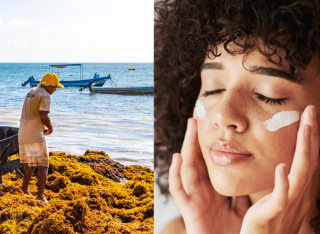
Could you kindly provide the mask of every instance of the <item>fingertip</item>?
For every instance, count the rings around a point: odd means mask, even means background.
[[[180,157],[181,157],[180,153],[174,153],[172,157],[172,164],[177,164],[175,163],[179,162]]]
[[[171,165],[169,169],[169,175],[170,173],[177,174],[180,170],[182,162],[182,158],[180,154],[178,153],[174,153],[172,157],[172,161]]]
[[[176,157],[177,153],[174,153],[172,157],[172,162],[173,164]]]
[[[188,126],[187,127],[189,128],[193,126],[194,124],[195,126],[196,120],[197,122],[196,118],[192,117],[193,118],[189,118],[188,121]]]
[[[283,163],[282,163],[278,165],[279,171],[280,172],[282,176],[287,176],[288,175],[287,170],[287,165]]]
[[[289,187],[289,180],[287,174],[287,168],[286,164],[282,163],[278,165],[277,164],[276,170],[275,183],[275,187],[272,194],[272,205],[273,203],[272,209],[273,209],[270,214],[271,215],[270,217],[277,214],[282,211],[286,206],[288,197]]]
[[[193,112],[193,118],[196,119],[197,117],[196,112],[194,107]]]
[[[182,148],[183,149],[186,143],[186,146],[190,144],[194,143],[195,139],[195,137],[197,134],[197,130],[196,119],[192,118],[189,118],[187,124],[187,128],[184,141]],[[183,153],[182,154],[183,156]]]
[[[280,163],[276,168],[275,183],[275,187],[280,187],[277,189],[283,190],[287,190],[289,186],[289,181],[288,176],[287,165],[283,163]]]
[[[309,114],[312,119],[315,119],[316,117],[316,107],[314,105],[310,105],[309,110]]]

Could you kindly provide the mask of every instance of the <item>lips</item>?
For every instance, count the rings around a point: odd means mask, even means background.
[[[211,161],[218,165],[220,165],[225,166],[234,164],[240,162],[249,158],[252,156],[251,152],[244,148],[243,147],[231,142],[227,142],[215,140],[212,145],[211,143],[210,149],[210,153],[209,154]]]

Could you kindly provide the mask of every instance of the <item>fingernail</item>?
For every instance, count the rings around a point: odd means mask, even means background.
[[[305,137],[308,139],[310,138],[310,126],[309,125],[305,125],[304,128]]]
[[[309,109],[309,113],[311,118],[315,118],[316,114],[316,110],[315,106],[313,106]]]
[[[286,170],[286,165],[282,165],[284,166],[280,167],[280,171],[283,175],[287,175]]]
[[[174,153],[172,157],[172,161],[173,163],[176,156]]]
[[[197,117],[195,110],[195,109],[194,107],[193,114],[193,118],[196,119]]]

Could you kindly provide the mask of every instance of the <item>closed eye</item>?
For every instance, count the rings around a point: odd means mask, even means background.
[[[258,99],[265,102],[266,103],[268,103],[272,105],[281,105],[282,103],[286,103],[284,102],[288,99],[287,98],[277,99],[275,99],[261,95],[262,94],[255,93]]]
[[[220,90],[216,90],[206,91],[204,92],[203,97],[207,97],[207,96],[221,93],[221,92],[226,90],[224,89],[218,89]]]

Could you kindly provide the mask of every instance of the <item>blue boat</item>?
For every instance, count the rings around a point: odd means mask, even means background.
[[[95,82],[95,86],[101,87],[108,79],[111,79],[110,74],[108,76],[104,77],[100,77],[99,74],[95,73],[93,78],[84,80],[83,77],[83,68],[82,64],[56,64],[52,65],[49,65],[49,73],[53,72],[53,68],[65,68],[68,66],[79,66],[80,68],[80,76],[79,80],[65,80],[61,79],[60,82],[63,86],[67,87],[70,86],[83,87],[87,86],[91,82]],[[36,87],[39,83],[40,81],[35,80],[33,76],[31,76],[26,82],[22,83],[22,87],[23,86],[30,82],[30,86],[32,87]]]

